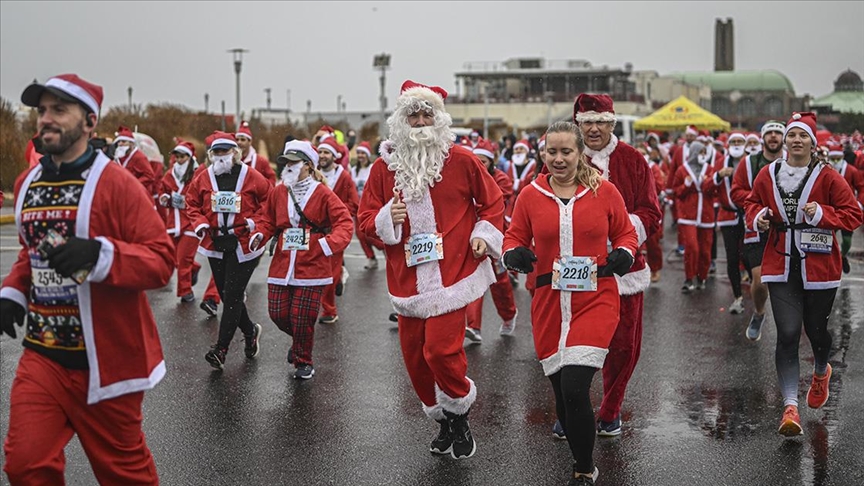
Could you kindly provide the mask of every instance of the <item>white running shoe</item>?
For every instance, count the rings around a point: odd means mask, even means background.
[[[729,312],[732,314],[740,314],[744,312],[743,297],[739,297],[729,306]]]
[[[346,284],[349,277],[349,274],[346,267],[343,266],[342,269],[341,282],[343,286]]]
[[[467,339],[473,343],[478,343],[482,342],[481,331],[478,329],[474,329],[470,327],[466,327],[465,336]]]
[[[376,269],[378,268],[378,264],[377,259],[373,258],[369,259],[367,259],[367,263],[364,267],[364,269],[369,270]]]
[[[500,335],[505,336],[512,336],[515,330],[516,319],[518,316],[518,308],[517,311],[514,315],[512,319],[508,320],[502,322],[499,332]]]

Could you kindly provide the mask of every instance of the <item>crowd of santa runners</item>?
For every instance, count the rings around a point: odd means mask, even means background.
[[[12,484],[63,484],[65,444],[77,433],[99,482],[107,484],[157,484],[158,474],[141,428],[143,392],[157,385],[166,372],[157,326],[145,291],[165,287],[174,278],[177,298],[219,321],[217,342],[201,343],[201,365],[221,370],[244,359],[280,359],[294,379],[309,380],[315,376],[315,327],[340,325],[339,302],[353,297],[342,255],[356,237],[367,261],[363,271],[376,271],[382,259],[391,306],[407,374],[424,413],[438,425],[428,450],[457,459],[471,458],[484,438],[473,437],[468,416],[489,385],[469,378],[465,346],[482,343],[483,299],[488,289],[497,312],[492,318],[501,339],[515,339],[517,327],[530,327],[540,371],[548,378],[557,416],[551,435],[568,442],[573,463],[561,467],[568,484],[594,484],[600,474],[593,461],[594,439],[622,434],[621,408],[640,355],[646,288],[664,279],[679,279],[686,295],[729,281],[729,313],[752,313],[741,339],[759,340],[766,320],[777,326],[776,365],[784,409],[777,431],[783,436],[801,435],[798,340],[803,327],[814,352],[805,405],[816,410],[827,402],[831,375],[829,318],[842,275],[849,272],[852,235],[862,224],[864,197],[864,147],[860,134],[825,134],[813,112],[791,113],[786,120],[767,120],[755,131],[715,132],[691,125],[673,133],[647,132],[629,144],[615,136],[616,118],[613,100],[604,94],[581,94],[575,99],[572,117],[555,122],[540,133],[486,140],[477,133],[455,137],[443,88],[407,81],[402,85],[383,140],[360,140],[324,125],[307,141],[287,135],[284,147],[271,148],[272,162],[256,151],[256,138],[248,123],[209,135],[203,148],[177,134],[167,165],[151,163],[131,129],[119,126],[108,145],[93,143],[103,101],[103,88],[71,73],[25,87],[21,102],[38,110],[38,161],[16,179],[14,205],[21,250],[0,291],[1,330],[15,339],[21,330],[24,350],[12,385],[4,470]],[[254,320],[264,309],[247,309],[247,287],[255,272],[266,272],[268,323]],[[261,335],[278,329],[292,338],[282,356],[259,356]],[[602,402],[592,405],[589,392],[597,370],[602,373]],[[203,296],[194,295],[202,262],[208,264],[210,278]],[[515,292],[530,293],[531,311],[517,312]],[[242,334],[243,357],[232,351],[238,328]],[[663,270],[664,261],[683,259],[683,269]],[[663,255],[663,239],[678,238],[671,253]],[[725,261],[725,276],[714,263]],[[721,242],[726,258],[716,258]],[[765,317],[769,297],[773,316]]]

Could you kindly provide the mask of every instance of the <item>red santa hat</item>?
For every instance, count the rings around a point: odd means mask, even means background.
[[[64,100],[79,103],[98,117],[103,99],[103,91],[102,87],[84,80],[74,74],[61,74],[51,78],[43,85],[36,83],[29,85],[21,95],[21,102],[27,106],[37,107],[43,93],[47,91]]]
[[[133,132],[127,127],[121,125],[115,133],[114,143],[121,141],[128,141],[134,143],[136,143]]]
[[[744,134],[741,132],[736,132],[738,131],[730,133],[727,140],[727,144],[736,139],[741,140],[746,142],[746,138]]]
[[[205,141],[209,150],[237,148],[236,138],[234,134],[218,131],[214,131],[211,135],[207,137]]]
[[[700,130],[698,136],[697,134],[696,140],[700,141],[701,142],[706,143],[708,142],[710,137],[710,133],[706,130]]]
[[[531,147],[528,141],[523,139],[524,140],[520,140],[514,144],[513,148],[514,150],[519,147],[521,146],[530,152],[531,148]]]
[[[328,137],[319,143],[318,148],[319,152],[322,150],[326,150],[332,153],[336,159],[340,159],[343,153],[343,149],[341,145],[337,142],[335,137]]]
[[[646,137],[646,142],[651,138],[655,139],[658,144],[661,142],[661,138],[659,134],[657,132],[653,131],[649,131]]]
[[[811,138],[813,145],[816,145],[817,139],[815,135],[816,131],[816,115],[811,112],[794,112],[786,126],[784,134],[784,140],[792,128],[799,128],[804,130]]]
[[[539,139],[538,144],[538,150],[542,150],[545,147],[546,143],[546,136],[545,134]]]
[[[181,141],[172,149],[172,153],[181,153],[186,154],[194,158],[195,156],[195,149],[194,145],[190,142],[185,141]]]
[[[841,144],[834,142],[828,144],[828,157],[843,157],[844,155],[843,148]]]
[[[418,83],[411,80],[406,80],[402,85],[400,91],[400,99],[405,98],[417,98],[430,104],[435,111],[444,111],[444,101],[448,95],[447,91],[440,87],[436,86],[429,86]]]
[[[471,140],[467,137],[462,137],[460,141],[460,144],[463,146],[470,146],[471,144]]]
[[[695,125],[689,125],[685,130],[685,134],[690,134],[695,136],[699,136],[699,131]]]
[[[482,155],[487,157],[491,160],[495,161],[494,149],[491,143],[487,140],[481,139],[478,144],[473,150],[474,155]]]
[[[356,147],[356,151],[366,153],[367,157],[371,157],[372,155],[371,147],[369,143],[364,141],[363,141]]]
[[[325,125],[320,128],[319,128],[318,132],[326,132],[321,137],[319,141],[319,142],[331,137],[335,136],[335,129],[329,125]]]
[[[750,140],[754,140],[761,143],[761,139],[759,135],[755,133],[751,132],[746,135],[745,140],[745,141]]]
[[[239,137],[243,136],[251,140],[253,139],[251,130],[247,121],[242,121],[236,133],[235,132],[235,137]]]
[[[574,110],[573,119],[576,124],[584,121],[607,122],[614,122],[616,121],[612,98],[604,94],[590,94],[582,93],[576,99],[574,103]]]

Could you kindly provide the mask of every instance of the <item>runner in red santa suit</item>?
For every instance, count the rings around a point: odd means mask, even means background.
[[[218,306],[221,302],[218,289],[216,285],[214,276],[211,274],[208,284],[199,307],[208,314],[208,319],[216,318],[218,315]],[[205,140],[207,150],[209,151],[211,143],[215,139],[212,133]],[[197,281],[197,269],[193,274],[193,281]],[[205,162],[209,162],[209,157]],[[201,167],[206,167],[206,165],[201,165]],[[196,263],[196,268],[198,268],[197,261]]]
[[[612,99],[606,95],[581,94],[576,100],[574,108],[574,121],[579,125],[584,137],[585,153],[590,163],[600,171],[603,178],[613,184],[620,192],[638,237],[637,246],[641,246],[659,227],[661,215],[651,171],[643,156],[630,146],[620,141],[613,133],[615,119]],[[643,255],[637,254],[633,265],[628,273],[622,277],[616,277],[621,298],[620,321],[613,337],[603,369],[604,396],[598,415],[598,435],[605,436],[619,435],[621,431],[620,411],[627,385],[637,363],[641,348],[643,300],[643,292],[650,284],[650,272]]]
[[[265,210],[265,218],[260,230],[265,241],[277,233],[277,244],[268,275],[268,306],[270,317],[278,328],[294,338],[286,360],[295,367],[294,379],[311,379],[315,372],[312,359],[315,322],[319,312],[322,290],[334,281],[330,259],[338,252],[342,252],[351,241],[353,230],[351,215],[343,203],[324,183],[325,177],[315,169],[319,156],[309,142],[295,140],[287,143],[281,158],[285,163],[280,183],[276,186],[269,196]]]
[[[490,292],[497,311],[502,323],[499,329],[499,334],[506,336],[512,335],[515,330],[515,323],[518,312],[509,275],[500,260],[493,260],[492,264],[497,277],[496,282],[491,285]],[[493,177],[502,193],[506,213],[513,203],[513,195],[512,182],[506,173],[495,167],[496,156],[492,145],[488,140],[480,139],[473,153],[477,156]],[[484,295],[467,306],[466,338],[473,343],[478,343],[482,342],[481,330],[482,326],[482,314]],[[506,232],[508,224],[505,219],[504,227]]]
[[[785,123],[773,120],[768,120],[761,129],[761,138],[763,145],[763,150],[747,154],[744,159],[735,170],[732,181],[731,194],[732,200],[737,207],[744,208],[745,202],[751,191],[754,179],[761,170],[775,160],[786,157],[783,150],[783,136],[785,132]],[[762,261],[767,239],[767,233],[761,233],[745,224],[744,243],[744,256],[745,266],[750,269],[751,277],[751,295],[754,305],[754,310],[745,333],[746,338],[757,342],[761,337],[761,331],[765,316],[765,306],[768,299],[768,287],[761,281]],[[746,143],[752,139],[748,134],[745,143],[745,153],[749,152]]]
[[[240,151],[233,134],[216,131],[212,136],[208,154],[211,164],[207,171],[194,178],[186,194],[187,212],[194,231],[200,238],[199,253],[207,257],[221,298],[225,304],[220,322],[218,342],[205,354],[205,359],[216,369],[223,370],[228,348],[239,326],[244,335],[246,357],[250,359],[258,355],[261,326],[251,321],[244,302],[245,289],[264,250],[263,234],[257,230],[271,186],[265,177],[241,160]]]
[[[687,295],[697,289],[702,290],[706,289],[706,283],[711,261],[711,250],[715,226],[714,202],[720,181],[714,178],[714,159],[710,147],[697,140],[690,144],[688,151],[688,158],[673,176],[673,186],[678,208],[678,231],[683,237],[685,248],[684,254],[685,280],[681,291]]]
[[[850,164],[844,158],[844,153],[840,144],[836,143],[831,143],[828,147],[828,159],[834,168],[846,181],[859,201],[859,206],[864,207],[864,175],[857,168]],[[841,230],[841,236],[842,238],[841,245],[842,267],[844,275],[850,273],[851,267],[847,255],[851,248],[853,235],[853,231]]]
[[[529,153],[531,149],[530,143],[526,140],[520,140],[513,146],[513,155],[508,164],[505,172],[509,175],[513,183],[514,194],[518,194],[524,174],[534,174],[537,163],[533,158],[529,158]]]
[[[160,382],[166,371],[157,329],[145,291],[166,286],[174,269],[173,245],[152,205],[152,198],[129,173],[88,143],[96,125],[103,96],[102,88],[69,73],[50,78],[44,85],[30,84],[21,95],[22,104],[38,108],[37,124],[45,154],[39,164],[20,175],[15,184],[15,218],[22,248],[0,290],[0,329],[15,339],[15,325],[27,324],[24,334],[24,348],[11,389],[4,469],[11,485],[64,484],[65,446],[76,433],[100,484],[159,484],[155,465],[141,428],[143,393]]]
[[[663,169],[664,165],[662,156],[658,147],[659,137],[655,134],[649,133],[647,138],[648,142],[645,148],[645,158],[648,164],[655,182],[655,187],[661,207],[661,221],[657,231],[648,238],[645,243],[645,248],[646,262],[651,270],[651,283],[659,282],[663,265],[663,253],[662,249],[663,227],[663,218],[665,214],[663,201],[665,197],[665,190],[667,177]]]
[[[273,185],[276,183],[276,175],[268,160],[259,154],[252,145],[253,137],[248,122],[243,121],[235,135],[237,143],[241,151],[241,155],[243,163],[255,169],[260,173]]]
[[[674,175],[687,159],[689,152],[689,147],[691,143],[695,141],[700,132],[695,126],[691,125],[685,129],[684,136],[684,144],[680,145],[674,145],[670,151],[670,166],[667,175],[666,191],[667,199],[670,209],[670,213],[677,226],[678,216],[678,209],[676,205],[674,190],[672,186],[674,182]],[[678,246],[676,250],[678,255],[683,255],[684,251],[684,244],[683,237],[678,231],[677,238]]]
[[[195,261],[199,240],[193,229],[187,213],[185,197],[192,179],[201,172],[206,170],[203,166],[199,166],[195,157],[195,148],[192,143],[181,141],[172,151],[173,165],[161,180],[162,185],[158,201],[161,207],[166,208],[165,222],[168,234],[173,237],[176,253],[177,279],[177,296],[185,303],[194,301],[193,283],[193,275],[197,274],[201,266]]]
[[[451,118],[444,108],[445,90],[405,81],[393,114],[388,120],[390,140],[381,144],[382,159],[374,163],[363,194],[358,218],[362,230],[381,239],[386,245],[388,287],[391,300],[398,313],[398,328],[403,355],[410,378],[428,416],[439,422],[441,429],[430,450],[435,454],[449,453],[455,458],[471,457],[476,449],[467,418],[477,392],[474,383],[466,376],[467,362],[463,345],[467,305],[480,297],[496,279],[489,257],[500,258],[504,206],[501,192],[491,175],[472,153],[452,143]]]
[[[799,351],[802,325],[811,345],[814,358],[814,371],[807,395],[808,407],[818,409],[824,405],[829,395],[829,382],[832,370],[828,362],[832,341],[828,326],[835,296],[841,280],[841,262],[840,249],[833,235],[838,230],[853,230],[862,224],[862,212],[850,188],[841,175],[813,157],[816,146],[816,116],[812,113],[794,113],[786,126],[784,141],[788,150],[788,159],[775,160],[757,175],[751,192],[745,202],[747,226],[768,232],[768,240],[762,262],[762,281],[768,284],[777,335],[775,359],[781,392],[784,400],[784,412],[778,432],[786,437],[803,434],[798,411]]]
[[[352,218],[356,217],[359,201],[356,187],[349,171],[336,162],[347,152],[347,148],[337,143],[336,137],[329,137],[319,143],[317,148],[319,155],[318,168],[326,179],[326,184],[346,206]],[[341,296],[344,282],[347,278],[347,270],[343,269],[344,254],[342,250],[337,250],[330,259],[332,270],[333,282],[327,285],[324,289],[321,300],[323,316],[318,321],[324,324],[333,324],[339,320],[335,297]]]
[[[512,222],[505,236],[503,260],[508,268],[524,273],[534,270],[533,262],[537,263],[537,287],[532,300],[532,325],[536,352],[545,373],[551,381],[556,400],[556,412],[571,449],[573,464],[569,484],[594,484],[598,474],[592,459],[596,429],[595,419],[589,393],[594,374],[602,366],[619,320],[620,299],[614,274],[624,275],[632,265],[637,248],[637,234],[619,192],[588,163],[584,156],[584,143],[578,126],[570,121],[554,123],[547,132],[546,172],[524,188],[517,201]],[[536,245],[537,255],[528,248]]]
[[[371,167],[374,160],[372,157],[372,149],[368,142],[363,141],[355,149],[357,160],[357,164],[351,166],[351,175],[357,189],[358,197],[362,197],[363,189],[371,171]],[[376,238],[369,237],[360,228],[356,221],[356,214],[355,221],[356,235],[363,251],[367,258],[367,263],[363,269],[370,270],[378,268],[378,263],[375,252],[373,248],[377,248],[383,252],[383,243]]]
[[[115,134],[114,145],[114,160],[128,170],[142,184],[149,194],[151,191],[155,177],[149,161],[146,156],[139,148],[131,130],[124,126],[120,126]]]

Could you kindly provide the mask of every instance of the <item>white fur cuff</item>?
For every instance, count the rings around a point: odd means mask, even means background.
[[[446,420],[446,416],[444,415],[443,410],[440,405],[436,403],[436,405],[430,407],[424,404],[422,406],[424,413],[430,418],[437,421],[440,420]],[[436,396],[439,391],[438,387],[436,383]]]
[[[619,295],[634,295],[642,292],[650,286],[650,281],[651,269],[646,265],[643,269],[636,271],[629,272],[623,276],[615,275],[618,287]]]
[[[821,220],[823,216],[823,211],[821,205],[817,203],[817,207],[814,214],[811,218],[805,214],[805,222],[813,226],[818,226],[818,224]]]
[[[453,398],[448,395],[436,385],[436,398],[438,403],[442,410],[458,415],[463,415],[469,411],[475,400],[477,391],[475,384],[471,379],[466,377],[465,379],[469,382],[470,386],[468,394],[463,397]]]
[[[391,215],[392,199],[380,209],[375,219],[376,228],[376,232],[382,242],[388,245],[395,245],[401,242],[402,236],[402,225],[394,226]]]
[[[332,256],[333,252],[328,243],[325,237],[321,237],[318,241],[322,249],[324,254],[327,256]]]
[[[643,244],[647,239],[647,233],[645,229],[644,225],[641,220],[637,215],[633,214],[629,214],[629,218],[631,223],[634,227],[636,231],[637,235],[637,248]]]
[[[90,272],[87,278],[87,281],[92,282],[100,282],[104,281],[108,274],[113,263],[115,247],[107,238],[101,236],[94,238],[101,243],[100,251],[95,265]]]
[[[487,246],[487,254],[491,256],[494,259],[499,259],[501,255],[503,243],[503,233],[496,228],[492,224],[485,220],[479,220],[475,225],[472,231],[470,239],[479,238],[485,241]]]
[[[28,300],[24,293],[12,287],[2,287],[0,290],[0,298],[8,299],[14,301],[26,310],[29,307]]]

